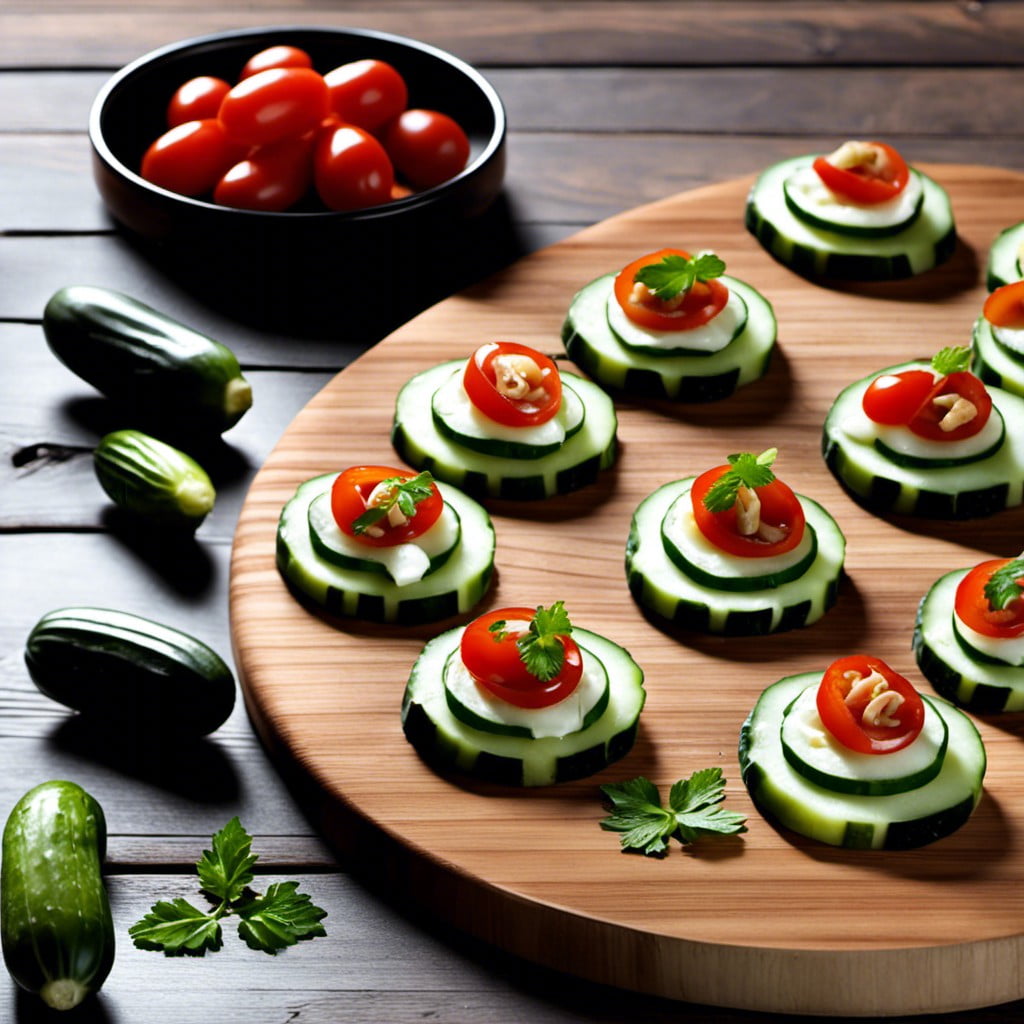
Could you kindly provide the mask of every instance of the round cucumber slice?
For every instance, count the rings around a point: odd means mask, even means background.
[[[917,451],[905,450],[892,446],[880,437],[875,439],[874,446],[882,455],[895,465],[928,470],[962,466],[995,456],[1005,441],[1005,422],[998,408],[994,407],[986,428],[981,434],[966,440],[978,443],[956,447],[963,453],[954,455],[938,455],[918,453],[925,449],[939,451],[944,442],[930,442],[922,440],[917,446]]]
[[[1024,247],[1024,221],[1020,221],[1002,230],[993,242],[989,251],[986,269],[986,285],[989,291],[1024,278],[1024,265],[1022,265],[1022,247]]]
[[[1024,396],[1024,352],[1007,346],[1001,343],[986,318],[982,315],[975,323],[972,338],[973,362],[972,369],[986,384],[1003,389],[1019,396]]]

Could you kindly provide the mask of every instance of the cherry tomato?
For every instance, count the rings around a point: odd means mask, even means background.
[[[929,370],[910,370],[892,374],[883,374],[869,385],[862,400],[862,406],[866,415],[875,422],[890,425],[903,425],[916,435],[930,440],[955,441],[973,436],[983,429],[991,414],[992,399],[983,382],[969,371],[960,371],[938,378]],[[948,405],[935,401],[945,395],[957,395],[971,402],[977,411],[974,417],[951,430],[944,430],[939,424],[948,411]]]
[[[242,157],[244,150],[228,139],[220,120],[205,119],[184,123],[168,130],[150,145],[143,157],[140,170],[141,176],[155,185],[186,196],[197,196],[209,192],[229,167]]]
[[[176,90],[168,104],[166,119],[168,127],[174,127],[189,121],[216,118],[223,98],[229,92],[231,87],[227,81],[213,76],[198,76],[187,81]]]
[[[886,754],[905,748],[920,734],[924,719],[924,705],[920,696],[910,683],[880,659],[863,655],[851,655],[834,661],[825,671],[817,692],[817,708],[824,726],[840,744],[856,752],[874,754]],[[892,719],[893,725],[865,720],[864,713],[875,696],[887,689],[903,698],[898,706],[889,708],[886,717]],[[886,684],[882,689],[872,688],[854,689],[859,680],[869,678],[876,671]]]
[[[312,68],[313,63],[309,54],[300,48],[289,45],[274,45],[259,52],[251,57],[242,68],[238,79],[242,80],[262,71],[275,68],[292,67]]]
[[[322,129],[317,141],[314,156],[314,180],[317,192],[326,206],[337,211],[361,209],[389,201],[394,181],[393,168],[380,142],[360,127],[343,124]]]
[[[869,205],[881,203],[895,198],[905,187],[909,179],[909,169],[902,157],[895,149],[883,142],[870,142],[869,146],[876,147],[884,156],[880,169],[865,165],[848,168],[839,168],[825,157],[817,157],[813,163],[814,169],[829,190],[858,204]]]
[[[993,326],[1009,328],[1024,328],[1024,280],[998,287],[988,295],[983,307],[983,315]]]
[[[648,265],[658,263],[666,256],[673,255],[689,260],[691,254],[679,249],[663,249],[643,256],[628,265],[615,277],[614,294],[625,315],[633,322],[648,329],[668,331],[683,331],[706,324],[720,312],[728,302],[728,287],[718,279],[695,283],[676,306],[671,300],[664,301],[647,292],[639,299],[634,296],[635,277],[639,271]]]
[[[872,381],[866,390],[862,400],[862,407],[866,415],[874,422],[886,425],[907,425],[914,417],[934,388],[936,381],[935,374],[929,370],[917,369],[891,374],[883,374]]]
[[[518,637],[526,633],[535,614],[533,608],[511,607],[485,613],[467,625],[460,642],[460,653],[466,669],[481,686],[493,694],[516,706],[532,708],[546,707],[559,702],[574,691],[582,678],[582,655],[572,636],[559,636],[565,653],[561,672],[549,681],[544,682],[527,669],[516,643]],[[508,623],[508,629],[500,633],[492,632],[490,626],[501,621]]]
[[[464,131],[452,118],[438,111],[415,108],[402,111],[386,128],[383,135],[384,145],[398,172],[416,188],[429,188],[447,181],[465,168],[470,152],[470,143]]]
[[[291,208],[305,195],[312,182],[312,136],[281,140],[256,149],[246,158],[229,169],[215,186],[213,196],[215,202],[232,208],[278,212]]]
[[[556,415],[561,405],[561,380],[557,367],[549,357],[527,346],[512,342],[491,342],[480,346],[468,360],[463,378],[464,387],[473,405],[491,420],[509,426],[532,426],[546,422]]]
[[[762,522],[771,527],[785,531],[785,537],[776,541],[768,541],[739,533],[736,524],[737,513],[735,507],[719,512],[711,512],[704,506],[704,498],[715,482],[732,467],[726,464],[707,471],[696,478],[691,489],[691,500],[696,523],[702,534],[719,549],[730,554],[747,557],[768,557],[785,553],[796,547],[802,539],[805,527],[805,514],[798,498],[788,486],[777,478],[766,485],[756,488]]]
[[[956,614],[965,625],[982,635],[998,638],[1014,638],[1024,634],[1024,592],[1002,609],[993,609],[985,593],[985,587],[993,573],[1014,560],[1004,558],[984,561],[968,572],[958,586],[954,601]]]
[[[330,95],[330,105],[343,121],[370,130],[378,128],[405,109],[408,93],[405,81],[396,69],[384,61],[373,59],[363,59],[336,67],[324,76]]]
[[[236,84],[224,98],[219,115],[229,139],[249,145],[263,145],[283,138],[297,136],[318,125],[328,110],[327,87],[321,75],[309,68],[285,67],[260,71]]]
[[[339,474],[332,486],[331,497],[332,514],[342,532],[369,546],[387,547],[410,541],[424,533],[438,520],[443,510],[443,500],[435,483],[431,485],[431,495],[417,502],[413,515],[402,524],[390,525],[386,517],[375,524],[382,531],[379,536],[366,533],[357,533],[353,524],[370,507],[368,503],[374,490],[382,481],[394,478],[407,481],[417,475],[406,470],[380,466],[354,466]]]

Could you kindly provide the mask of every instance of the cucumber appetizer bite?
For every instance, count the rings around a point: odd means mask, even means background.
[[[974,372],[987,384],[1002,388],[1017,395],[1024,396],[1024,279],[997,288],[989,294],[983,306],[982,314],[975,323],[972,341]]]
[[[949,572],[934,583],[920,603],[913,638],[913,649],[921,671],[939,693],[962,706],[981,713],[1024,710],[1024,604],[1021,587],[1024,582],[1024,557],[988,559],[974,567]]]
[[[1002,230],[992,244],[989,250],[986,272],[986,285],[989,291],[1024,278],[1024,264],[1021,259],[1024,254],[1024,221],[1020,221]]]
[[[1024,399],[999,388],[989,388],[968,369],[972,351],[965,347],[950,347],[942,350],[929,362],[917,361],[894,366],[849,385],[835,400],[824,422],[822,445],[824,459],[835,476],[860,503],[873,511],[940,519],[962,519],[990,515],[1024,501]]]
[[[403,698],[402,721],[404,734],[426,763],[444,772],[451,771],[486,781],[513,786],[542,786],[587,777],[624,757],[633,747],[645,698],[642,671],[626,650],[605,637],[573,626],[561,601],[548,608],[510,607],[488,612],[465,626],[451,629],[427,643],[414,665]]]
[[[549,357],[530,347],[513,342],[490,342],[479,347],[468,359],[444,362],[411,378],[397,396],[391,443],[404,460],[475,496],[524,500],[541,499],[573,491],[595,482],[600,471],[609,468],[615,460],[617,420],[612,400],[594,384],[572,373],[562,373]]]
[[[706,402],[726,398],[738,387],[760,378],[767,370],[778,330],[772,306],[759,292],[741,280],[724,275],[725,263],[711,252],[692,256],[679,249],[665,249],[642,256],[617,273],[606,274],[587,284],[574,296],[561,332],[568,356],[589,375],[608,389],[686,402]]]
[[[861,849],[910,849],[944,838],[966,823],[980,799],[986,767],[986,751],[975,725],[965,714],[944,700],[922,697],[906,679],[877,657],[854,655],[837,659],[824,671],[787,676],[764,690],[743,726],[738,749],[743,780],[756,806],[766,818],[805,837],[831,845]]]
[[[438,621],[470,610],[487,592],[493,571],[495,536],[489,514],[477,503],[457,490],[435,482],[429,474],[379,466],[354,466],[338,474],[324,474],[303,482],[282,510],[277,531],[277,564],[281,575],[296,596],[331,616],[350,617],[385,623],[414,624]]]
[[[728,462],[701,474],[665,484],[642,501],[634,513],[626,549],[625,569],[630,592],[641,607],[683,628],[704,633],[734,635],[762,635],[808,625],[818,620],[836,601],[845,557],[845,537],[833,519],[819,504],[792,491],[771,469],[777,450],[770,449],[758,456],[746,452],[728,456]]]
[[[948,259],[956,247],[956,229],[947,192],[928,176],[908,166],[900,154],[885,142],[847,141],[829,155],[806,155],[788,159],[767,168],[754,183],[746,207],[746,227],[773,257],[804,277],[825,280],[870,281],[906,278],[929,270]]]

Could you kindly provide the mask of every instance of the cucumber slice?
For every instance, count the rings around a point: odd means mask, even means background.
[[[1000,342],[987,318],[980,316],[975,324],[972,337],[973,360],[972,371],[988,385],[1001,388],[1016,395],[1024,397],[1024,353],[1008,347]]]
[[[1024,710],[1024,668],[1017,665],[995,663],[994,659],[977,656],[966,650],[956,635],[953,612],[956,588],[970,569],[959,569],[946,574],[935,582],[919,604],[913,635],[912,645],[919,668],[938,693],[964,708],[981,713]]]
[[[462,373],[457,369],[434,393],[432,400],[432,412],[434,423],[440,434],[457,445],[491,456],[514,459],[537,459],[557,452],[567,439],[580,430],[585,422],[586,410],[582,401],[573,389],[563,381],[561,407],[553,419],[534,427],[510,427],[495,423],[477,411],[462,386]]]
[[[822,451],[826,464],[851,495],[869,510],[938,519],[963,519],[986,516],[1024,502],[1024,399],[997,388],[990,389],[994,406],[1005,422],[1004,440],[997,450],[985,457],[960,465],[938,465],[927,467],[899,465],[876,448],[874,427],[862,412],[862,396],[878,372],[849,385],[836,397],[823,426]],[[925,362],[912,362],[888,368],[879,373],[897,373],[906,369],[926,367]]]
[[[919,172],[923,191],[920,213],[906,229],[886,237],[857,237],[811,225],[796,215],[787,204],[784,183],[802,169],[811,166],[814,154],[784,160],[764,170],[754,184],[747,201],[745,220],[747,228],[773,257],[799,274],[812,279],[872,281],[902,279],[933,269],[952,255],[957,239],[952,209],[946,191],[929,177]]]
[[[574,296],[562,328],[562,339],[569,356],[577,365],[602,385],[613,390],[686,402],[707,402],[726,398],[739,387],[762,377],[767,371],[776,340],[777,325],[771,304],[751,286],[734,278],[722,277],[724,282],[743,299],[748,313],[745,328],[728,344],[714,353],[682,354],[643,352],[625,345],[609,325],[607,312],[616,274],[607,274],[587,284]]]
[[[461,525],[458,513],[446,503],[438,520],[414,542],[387,547],[371,547],[340,531],[331,509],[331,496],[329,491],[319,495],[310,502],[307,517],[312,548],[321,558],[345,569],[386,574],[398,584],[404,586],[437,571],[457,549],[461,536]]]
[[[1005,422],[998,408],[993,408],[991,416],[982,431],[957,445],[958,455],[946,454],[951,446],[943,442],[920,438],[900,428],[879,427],[888,437],[875,437],[874,446],[883,456],[894,464],[906,467],[925,469],[947,468],[965,465],[993,457],[1005,442]],[[896,444],[888,443],[887,439],[898,439]]]
[[[1021,258],[1021,248],[1024,243],[1024,221],[1020,221],[1000,232],[990,247],[986,271],[986,285],[989,291],[1024,278],[1024,269]]]
[[[463,447],[441,434],[434,421],[431,404],[434,394],[463,361],[457,360],[440,364],[412,377],[398,393],[392,429],[392,443],[403,460],[419,470],[429,470],[436,480],[445,481],[472,495],[523,500],[541,499],[579,489],[596,481],[600,471],[609,468],[615,460],[617,419],[611,399],[596,385],[574,374],[562,371],[563,384],[568,383],[586,408],[586,415],[582,426],[553,453],[537,459],[519,459],[489,455]]]
[[[469,726],[454,715],[448,705],[443,679],[445,665],[458,644],[464,627],[456,627],[429,641],[416,661],[406,687],[402,707],[402,726],[407,739],[426,762],[441,771],[452,771],[486,781],[515,786],[543,786],[591,776],[627,755],[634,744],[645,699],[643,672],[626,650],[603,636],[574,627],[573,638],[605,666],[609,681],[609,699],[604,713],[585,728],[562,737],[530,738],[498,734]]]
[[[313,547],[309,526],[309,505],[319,496],[329,491],[337,475],[331,472],[303,482],[281,512],[277,534],[277,567],[294,595],[327,615],[406,625],[438,621],[470,610],[485,594],[492,578],[495,537],[489,515],[480,505],[455,489],[438,483],[443,500],[454,509],[461,523],[461,539],[455,551],[438,570],[413,583],[400,587],[385,573],[340,567],[321,557]]]
[[[945,720],[926,697],[922,697],[925,707],[924,727],[913,743],[900,750],[880,755],[854,752],[835,740],[822,723],[817,707],[818,683],[814,683],[799,694],[785,710],[780,737],[783,753],[788,763],[807,780],[834,792],[871,796],[881,796],[909,791],[923,786],[939,774],[947,748],[948,730]]]
[[[741,775],[753,801],[764,816],[787,829],[817,841],[836,846],[863,849],[908,849],[928,844],[954,832],[967,821],[981,797],[986,761],[985,747],[973,722],[954,706],[937,699],[931,703],[949,730],[947,748],[939,773],[924,785],[901,793],[876,796],[837,793],[805,779],[784,757],[780,728],[785,711],[802,691],[819,681],[820,673],[803,673],[785,678],[765,689],[740,731],[739,752]]]
[[[665,484],[642,501],[634,513],[627,543],[625,561],[627,581],[633,597],[641,607],[685,629],[706,633],[733,635],[761,635],[813,624],[836,602],[845,554],[845,538],[831,516],[817,503],[798,494],[808,524],[817,536],[817,555],[802,576],[760,590],[740,592],[726,591],[691,578],[669,557],[662,542],[661,525],[672,503],[691,488],[693,477]]]

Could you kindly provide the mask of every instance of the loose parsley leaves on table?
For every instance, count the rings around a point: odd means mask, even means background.
[[[207,950],[216,951],[222,947],[221,919],[233,914],[239,918],[238,934],[249,947],[272,954],[299,941],[327,934],[321,923],[327,912],[311,903],[310,896],[298,892],[298,882],[272,883],[262,896],[248,888],[254,877],[252,869],[259,856],[251,852],[252,839],[243,828],[237,816],[212,837],[212,849],[204,851],[196,866],[202,891],[212,903],[212,910],[200,910],[183,898],[157,902],[146,915],[128,930],[135,944],[140,949],[162,951],[168,955],[204,955]]]
[[[725,797],[725,782],[720,768],[714,767],[695,771],[688,779],[676,781],[671,788],[667,807],[662,805],[658,789],[651,781],[642,776],[621,783],[602,785],[601,790],[612,805],[613,813],[599,823],[602,829],[621,833],[619,842],[624,850],[640,850],[646,855],[663,855],[668,849],[668,840],[674,836],[681,844],[691,843],[702,835],[742,833],[746,831],[744,816],[719,806]]]

